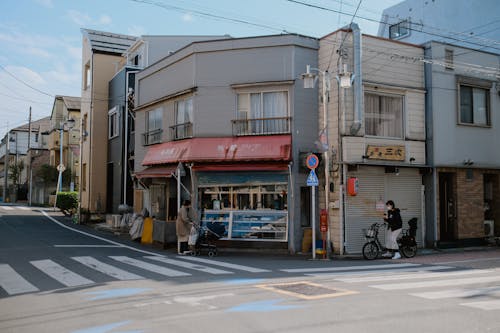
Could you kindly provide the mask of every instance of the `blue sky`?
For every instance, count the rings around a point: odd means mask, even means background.
[[[360,0],[301,0],[306,2],[346,14],[312,8],[285,0],[128,0],[0,0],[0,89],[0,139],[10,129],[28,122],[28,110],[31,105],[34,120],[50,115],[55,95],[79,96],[81,87],[81,27],[137,36],[144,35],[219,35],[228,34],[235,37],[276,34],[286,31],[317,37],[323,36],[350,22]],[[363,17],[379,21],[383,9],[400,2],[400,0],[362,0],[357,14]],[[360,19],[355,19],[364,34],[377,34],[378,23]]]

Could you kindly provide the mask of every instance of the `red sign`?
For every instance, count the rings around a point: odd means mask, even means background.
[[[306,165],[310,170],[316,169],[319,164],[319,160],[317,156],[315,154],[311,154],[307,156],[306,161]]]
[[[327,232],[328,230],[328,215],[326,209],[322,209],[320,213],[320,232]]]

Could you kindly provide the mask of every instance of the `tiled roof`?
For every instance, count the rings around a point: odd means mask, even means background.
[[[129,48],[137,39],[137,37],[112,33],[93,30],[87,29],[81,29],[82,33],[88,37],[92,50],[100,52],[121,54]]]
[[[65,105],[68,110],[80,110],[81,106],[81,98],[79,97],[65,96],[61,96]]]

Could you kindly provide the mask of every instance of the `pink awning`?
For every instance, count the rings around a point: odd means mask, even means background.
[[[255,161],[266,161],[285,162],[291,160],[291,135],[277,135],[275,136],[255,136],[211,138],[195,138],[169,142],[155,145],[149,148],[141,165],[149,165],[166,164],[182,162],[232,162]]]
[[[176,173],[177,166],[172,166],[162,167],[154,166],[145,169],[141,171],[135,173],[135,175],[138,179],[147,178],[158,178],[171,177],[172,173]]]

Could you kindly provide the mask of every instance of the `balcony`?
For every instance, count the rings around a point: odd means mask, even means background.
[[[234,137],[235,136],[268,135],[281,134],[286,134],[290,133],[290,127],[291,117],[279,117],[277,118],[264,118],[244,119],[240,119],[232,120],[232,129]]]
[[[191,138],[193,136],[193,132],[192,127],[193,129],[193,125],[190,121],[186,123],[178,124],[173,126],[169,126],[172,132],[172,136],[173,140],[179,140],[187,138]]]
[[[142,134],[143,138],[143,145],[145,146],[160,143],[163,130],[161,129],[156,129]]]

